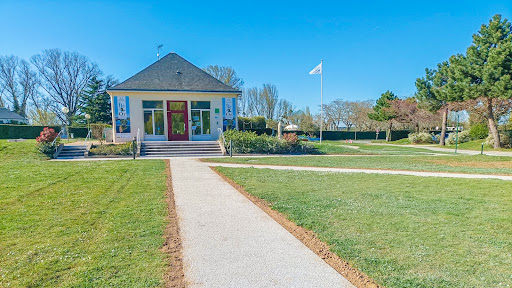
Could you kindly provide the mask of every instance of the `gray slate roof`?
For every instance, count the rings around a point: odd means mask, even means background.
[[[240,93],[240,91],[221,82],[204,71],[189,62],[174,52],[173,51],[125,81],[107,90],[110,91],[176,91],[199,92],[217,92]]]
[[[26,118],[5,108],[0,108],[0,119],[7,119],[22,120],[26,120]]]

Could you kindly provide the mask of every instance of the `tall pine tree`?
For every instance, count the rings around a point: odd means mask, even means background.
[[[374,112],[368,113],[368,117],[373,120],[383,122],[387,122],[387,126],[386,139],[387,142],[391,141],[391,134],[393,122],[392,120],[398,116],[395,113],[391,111],[391,101],[399,98],[392,92],[388,90],[384,93],[382,93],[380,98],[376,101],[376,105],[373,108]]]
[[[93,77],[89,82],[88,87],[84,91],[81,96],[82,106],[81,110],[82,112],[91,116],[90,123],[103,123],[112,124],[111,103],[110,97],[106,91],[109,88],[117,84],[117,80],[114,80],[110,75],[105,79],[101,79],[97,77]]]
[[[510,22],[506,19],[502,19],[501,15],[496,15],[489,21],[488,25],[482,25],[478,33],[473,35],[473,43],[467,50],[465,55],[455,55],[450,58],[450,76],[452,83],[449,83],[450,88],[457,101],[476,100],[486,108],[485,116],[489,130],[494,140],[494,148],[501,148],[500,138],[495,117],[495,111],[494,104],[500,99],[512,99],[512,34]]]

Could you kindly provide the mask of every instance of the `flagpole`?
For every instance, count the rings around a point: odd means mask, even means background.
[[[320,120],[320,143],[322,143],[322,139],[323,121],[323,60],[321,60],[321,97],[321,103]]]

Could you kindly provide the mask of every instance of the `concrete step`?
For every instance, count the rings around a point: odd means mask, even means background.
[[[211,154],[178,154],[172,155],[164,154],[166,155],[160,154],[155,155],[151,154],[147,154],[143,155],[141,153],[141,157],[205,157],[220,156],[224,156],[224,154],[220,153],[213,154],[213,153]]]
[[[219,156],[224,155],[218,141],[181,141],[177,142],[173,141],[169,141],[167,142],[143,142],[141,145],[141,156],[152,157],[178,157],[182,156],[191,157],[198,157]]]
[[[141,147],[141,152],[144,151],[188,151],[193,150],[210,151],[214,151],[219,150],[220,152],[221,148],[218,146],[216,147]]]

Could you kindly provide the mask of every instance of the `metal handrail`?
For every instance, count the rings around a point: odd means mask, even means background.
[[[92,136],[91,129],[89,129],[86,137],[84,141],[84,146],[87,146],[87,142],[91,140],[93,138],[91,138]]]
[[[55,138],[52,142],[51,145],[54,146],[58,138],[62,135],[63,131],[64,130],[60,130],[56,137]]]
[[[218,128],[219,134],[221,138],[222,136],[222,142],[224,146],[225,147],[226,147],[226,143],[224,135],[223,130],[222,128]]]
[[[137,143],[137,148],[140,147],[141,143],[140,136],[140,128],[138,128],[137,131],[136,139]]]
[[[228,154],[232,157],[232,141],[231,141],[228,143],[226,142],[224,134],[222,128],[218,128],[219,133],[221,138],[222,138],[222,143],[224,148]]]

